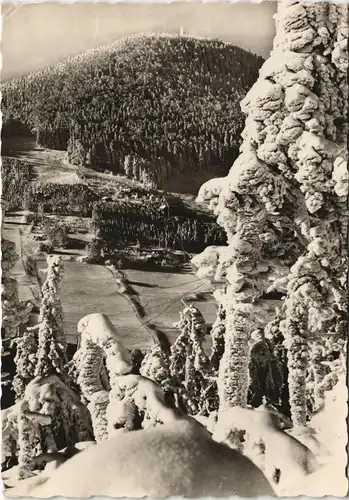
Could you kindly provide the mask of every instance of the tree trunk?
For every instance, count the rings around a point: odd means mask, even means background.
[[[220,364],[219,369],[218,388],[220,404],[220,410],[225,410],[233,406],[246,406],[249,383],[249,348],[248,341],[250,333],[246,315],[237,310],[228,309],[226,312],[225,326],[226,324],[225,349]]]

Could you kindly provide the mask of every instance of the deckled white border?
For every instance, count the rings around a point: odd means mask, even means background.
[[[277,1],[275,0],[51,0],[53,1],[47,0],[38,1],[28,0],[10,0],[2,1],[0,0],[0,4],[6,3],[7,4],[19,4],[19,6],[23,4],[44,3],[59,3],[63,4],[86,3],[107,3],[111,4],[118,3],[161,3],[165,4],[176,3],[253,3],[258,4],[262,3],[266,1]],[[336,3],[349,4],[349,0],[325,0],[325,2],[330,3]],[[324,2],[324,0],[300,0],[304,3]],[[286,2],[292,0],[279,0],[279,3]]]

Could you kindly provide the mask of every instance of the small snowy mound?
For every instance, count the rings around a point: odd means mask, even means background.
[[[344,374],[333,390],[326,394],[324,408],[312,418],[308,428],[295,428],[283,431],[278,416],[266,411],[260,411],[247,408],[234,407],[220,414],[213,433],[213,439],[226,444],[231,447],[235,447],[232,433],[233,429],[244,431],[243,453],[257,465],[271,482],[278,496],[291,496],[306,495],[312,497],[331,495],[338,497],[346,496],[348,489],[348,480],[346,476],[347,457],[346,453],[347,435],[347,429],[346,425],[348,393]],[[275,471],[278,471],[279,479],[275,482]]]
[[[348,492],[348,480],[346,476],[346,470],[348,461],[346,450],[348,439],[347,422],[346,424],[347,412],[348,390],[346,384],[345,375],[343,374],[333,390],[327,393],[325,397],[325,404],[323,410],[314,416],[311,421],[311,427],[315,430],[317,438],[328,451],[327,455],[318,456],[318,461],[324,464],[322,468],[317,472],[309,476],[304,494],[315,497],[326,495],[341,497],[345,497]]]

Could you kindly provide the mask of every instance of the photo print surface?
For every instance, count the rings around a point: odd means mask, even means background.
[[[52,3],[2,4],[1,136],[2,366],[2,485],[6,497],[87,498],[92,496],[165,498],[170,497],[347,496],[347,367],[348,93],[348,4],[321,2],[264,2],[260,3]]]

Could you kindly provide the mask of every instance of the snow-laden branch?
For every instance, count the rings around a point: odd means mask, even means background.
[[[95,313],[82,318],[78,324],[78,331],[81,337],[80,347],[75,356],[77,362],[78,380],[83,397],[89,401],[88,408],[91,414],[95,437],[97,441],[105,440],[120,429],[133,430],[142,427],[153,426],[175,417],[173,413],[165,404],[161,386],[155,382],[141,375],[135,375],[131,373],[133,369],[129,353],[124,347],[121,339],[107,316],[100,313]],[[105,387],[101,375],[104,370],[104,362],[109,376],[109,387]]]

